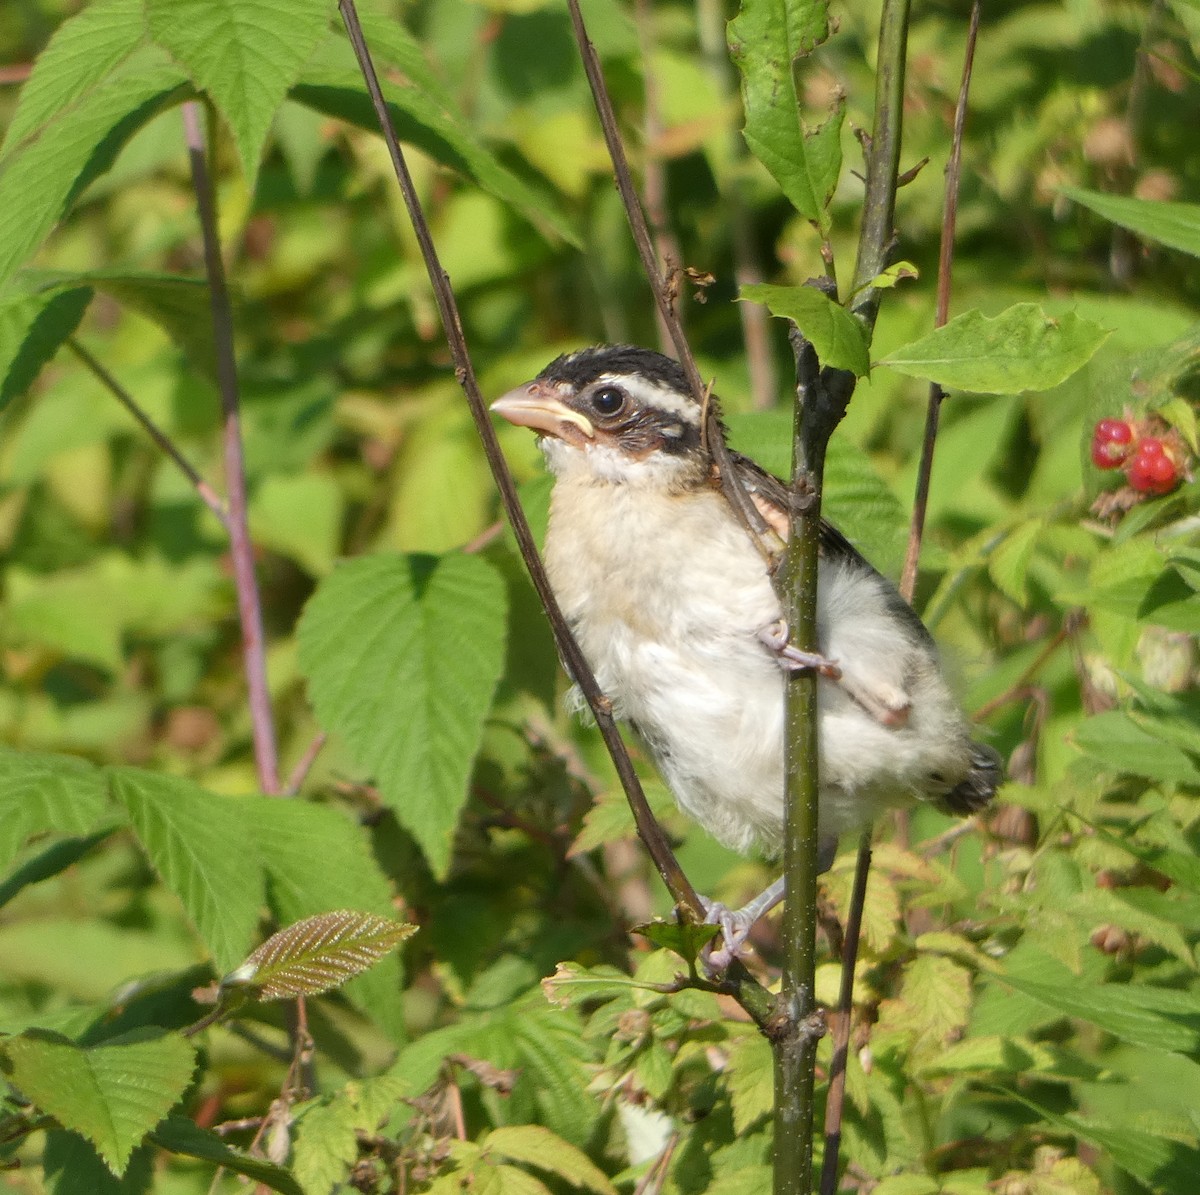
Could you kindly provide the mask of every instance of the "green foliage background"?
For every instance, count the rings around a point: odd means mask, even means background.
[[[29,0],[1,8],[0,189],[0,991],[1,1153],[16,1191],[207,1191],[218,1163],[281,1189],[323,1193],[352,1175],[364,1190],[633,1191],[668,1142],[655,1191],[761,1192],[769,1188],[771,1070],[768,1046],[731,1006],[702,991],[663,994],[683,962],[626,930],[665,908],[598,738],[563,712],[564,678],[499,507],[446,351],[428,284],[335,9],[319,1]],[[1038,303],[1063,328],[1078,317],[1109,332],[1089,363],[1049,390],[961,376],[944,408],[918,600],[1011,771],[996,810],[968,835],[932,809],[883,828],[866,907],[848,1082],[844,1189],[897,1194],[1192,1191],[1200,1166],[1200,935],[1197,483],[1115,515],[1092,503],[1110,483],[1087,463],[1096,418],[1155,410],[1196,453],[1200,159],[1194,148],[1200,14],[1192,0],[1147,4],[1076,0],[984,14],[965,147],[953,310],[993,316],[1014,303]],[[600,340],[656,343],[652,306],[632,251],[563,7],[537,0],[376,2],[362,12],[487,392],[501,394],[564,349]],[[680,299],[703,374],[716,377],[737,445],[781,472],[787,465],[788,389],[786,326],[773,320],[754,396],[736,280],[796,285],[820,270],[821,235],[747,152],[720,4],[585,5],[637,170],[665,182],[664,210],[684,264],[714,277]],[[911,21],[904,166],[930,161],[899,194],[899,252],[920,274],[886,293],[872,360],[832,448],[826,510],[886,572],[898,572],[916,470],[930,357],[913,351],[932,327],[943,168],[967,15],[957,1],[921,10]],[[285,771],[330,732],[295,801],[258,793],[226,535],[187,482],[65,340],[73,334],[219,490],[223,461],[208,304],[178,104],[199,89],[210,99],[222,242],[233,289],[252,534],[267,623],[267,664]],[[285,1083],[288,1011],[264,1002],[187,1043],[177,1032],[203,1015],[191,991],[234,968],[273,927],[332,908],[398,915],[420,927],[403,950],[307,1010],[316,1050],[311,1098]],[[853,128],[869,127],[877,6],[835,8],[839,28],[800,76],[813,129],[844,94],[841,171],[821,223],[848,278],[861,193]],[[769,879],[766,866],[726,854],[680,820],[647,777],[697,888],[734,903]],[[536,524],[548,494],[531,437],[500,429]],[[844,919],[853,858],[844,854],[823,883],[828,911]],[[267,1116],[285,1089],[253,1158],[250,1127],[217,1137],[212,1126]],[[818,995],[835,1003],[838,967],[827,943]],[[754,938],[767,977],[778,946],[770,922]]]

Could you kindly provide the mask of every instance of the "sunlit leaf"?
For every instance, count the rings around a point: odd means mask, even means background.
[[[271,120],[308,59],[328,31],[333,9],[332,0],[146,0],[146,18],[152,37],[186,68],[197,88],[207,92],[231,128],[246,175],[253,181]]]
[[[370,770],[388,804],[421,845],[436,873],[443,876],[449,864],[451,839],[467,792],[467,782],[504,657],[506,594],[501,577],[481,558],[453,555],[445,557],[381,555],[344,563],[324,580],[306,608],[299,630],[300,660],[321,725],[343,736],[361,764]]]
[[[968,311],[925,336],[891,352],[877,362],[912,377],[927,379],[948,388],[994,394],[1010,394],[1051,388],[1062,382],[1090,359],[1109,334],[1100,326],[1071,314],[1057,319],[1049,317],[1035,304],[1022,302],[989,319],[976,310]]]
[[[866,337],[861,326],[848,310],[816,288],[811,286],[789,287],[757,284],[741,286],[741,298],[764,304],[775,316],[791,320],[811,343],[821,364],[851,371],[857,376],[864,376],[871,370]]]
[[[270,1000],[316,995],[340,986],[353,977],[366,971],[413,933],[416,927],[370,914],[346,910],[339,910],[310,917],[274,934],[223,982],[252,987],[260,998]]]
[[[142,1031],[86,1049],[57,1034],[34,1030],[0,1043],[0,1070],[31,1101],[65,1127],[80,1133],[92,1142],[114,1174],[122,1174],[133,1150],[151,1129],[163,1119],[190,1082],[196,1060],[192,1047],[181,1036]]]

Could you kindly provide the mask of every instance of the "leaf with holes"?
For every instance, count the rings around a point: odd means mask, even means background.
[[[372,774],[384,798],[423,849],[438,877],[444,877],[449,866],[451,842],[494,692],[503,667],[506,631],[506,591],[500,574],[484,560],[470,556],[378,555],[342,564],[324,579],[305,609],[298,631],[300,662],[320,724],[345,738],[358,762]]]
[[[759,0],[743,4],[738,16],[727,26],[730,51],[741,73],[746,119],[743,137],[753,153],[768,169],[797,210],[826,232],[830,226],[829,204],[841,170],[841,128],[845,108],[839,95],[830,114],[818,127],[808,127],[802,117],[803,100],[796,87],[796,61],[812,53],[829,35],[827,0]]]
[[[114,1174],[122,1174],[136,1145],[163,1119],[190,1083],[195,1063],[194,1050],[182,1037],[141,1030],[85,1048],[60,1035],[44,1030],[32,1030],[6,1040],[0,1047],[0,1071],[39,1109],[92,1142]]]
[[[308,918],[274,934],[223,982],[228,986],[241,985],[253,987],[261,999],[280,999],[317,995],[340,986],[348,980],[366,971],[411,935],[417,927],[367,913],[339,910]]]
[[[930,380],[948,388],[991,394],[1016,394],[1031,390],[1046,390],[1058,385],[1089,361],[1110,333],[1095,323],[1070,313],[1059,318],[1050,317],[1035,303],[1019,303],[989,319],[977,310],[967,311],[926,336],[894,350],[877,362],[908,376]]]

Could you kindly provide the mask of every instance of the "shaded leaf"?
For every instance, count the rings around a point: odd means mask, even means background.
[[[386,917],[392,913],[392,889],[371,849],[369,838],[362,826],[336,808],[300,800],[282,801],[271,798],[254,798],[244,804],[266,873],[268,904],[279,922],[285,925],[330,909],[355,908]],[[405,1040],[405,1020],[402,1002],[403,980],[400,956],[391,954],[346,987],[345,994],[352,1004],[388,1031],[395,1041]],[[314,869],[312,860],[319,855],[323,866]]]
[[[42,1030],[31,1030],[0,1044],[0,1061],[6,1077],[33,1103],[64,1126],[89,1138],[114,1174],[122,1174],[134,1149],[177,1101],[190,1082],[195,1063],[194,1049],[181,1037],[141,1031],[85,1049],[65,1037]]]
[[[382,77],[381,84],[399,140],[413,144],[437,160],[467,176],[515,210],[538,229],[577,245],[579,238],[550,195],[540,192],[503,166],[483,144],[469,122],[446,105],[444,89],[435,94],[415,84]],[[326,44],[319,59],[310,62],[292,91],[293,99],[326,115],[343,120],[376,134],[380,126],[348,43],[340,40]]]
[[[1124,197],[1071,187],[1062,187],[1062,193],[1110,221],[1142,237],[1195,256],[1200,256],[1200,204],[1156,201]]]
[[[995,394],[1015,394],[1030,390],[1044,390],[1060,384],[1090,359],[1109,334],[1098,325],[1069,313],[1057,319],[1047,316],[1037,304],[1020,303],[990,319],[977,310],[968,311],[928,335],[892,351],[878,362],[906,375],[929,380],[948,388]]]
[[[740,297],[766,306],[774,316],[791,320],[811,343],[822,365],[848,370],[861,377],[870,373],[870,362],[865,331],[848,310],[813,286],[788,287],[765,284],[741,286]]]
[[[1200,1011],[1190,993],[1150,987],[1144,983],[1132,988],[1114,984],[1091,986],[1079,982],[1069,985],[1052,984],[1006,974],[1002,982],[1060,1014],[1087,1021],[1132,1044],[1182,1053],[1194,1052],[1200,1044]]]
[[[301,1186],[289,1171],[262,1158],[252,1156],[229,1144],[216,1134],[200,1127],[186,1117],[170,1116],[150,1133],[150,1139],[163,1149],[209,1162],[288,1195],[304,1195]]]
[[[317,915],[294,924],[274,934],[251,954],[248,959],[222,982],[227,985],[245,985],[254,988],[259,998],[268,1000],[317,995],[342,985],[351,978],[366,971],[413,933],[416,927],[366,913],[340,910]]]
[[[671,950],[690,963],[696,960],[704,946],[720,933],[720,926],[656,920],[652,922],[634,927],[633,932],[639,933],[657,946]]]
[[[360,763],[371,770],[384,798],[424,850],[436,874],[443,877],[449,864],[451,839],[467,794],[467,783],[504,658],[506,594],[501,576],[481,558],[453,555],[445,557],[381,555],[343,563],[324,579],[305,609],[298,632],[301,663],[320,724],[344,737]]]
[[[228,972],[246,955],[260,916],[264,887],[263,868],[236,798],[214,796],[187,780],[133,768],[109,769],[114,794],[124,803],[145,853],[168,887],[178,896],[188,916],[212,954],[219,972]]]
[[[65,340],[74,333],[93,295],[89,287],[76,287],[66,290],[35,295],[21,294],[0,300],[0,410],[12,399],[28,390]]]

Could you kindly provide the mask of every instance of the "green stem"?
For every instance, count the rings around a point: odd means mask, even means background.
[[[783,922],[785,952],[777,1031],[773,1036],[775,1065],[775,1195],[810,1195],[813,1189],[813,1095],[817,1043],[824,1030],[815,1002],[817,853],[819,790],[817,676],[802,672],[789,678],[786,691],[786,821],[784,866],[787,888]],[[821,501],[825,457],[829,438],[846,409],[856,380],[850,373],[821,367],[810,344],[794,329],[797,375],[793,444],[791,533],[778,584],[793,643],[803,650],[820,651],[816,623]],[[866,161],[866,193],[852,293],[858,292],[852,310],[870,334],[881,302],[879,289],[866,285],[886,267],[893,248],[895,206],[901,141],[906,47],[910,0],[885,0],[880,29],[874,123]]]

